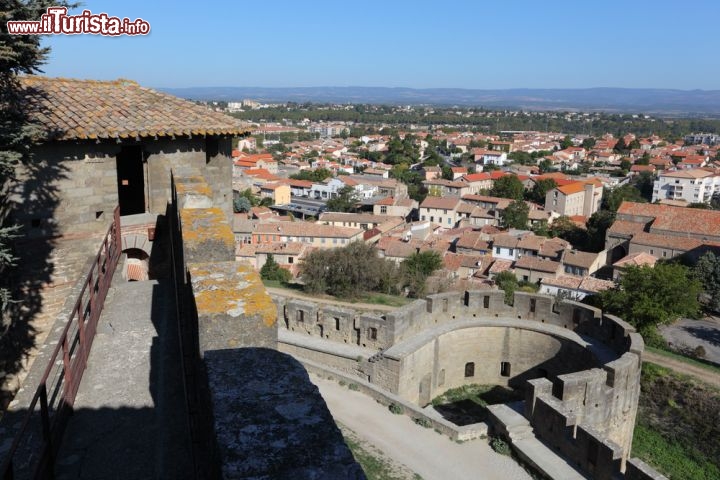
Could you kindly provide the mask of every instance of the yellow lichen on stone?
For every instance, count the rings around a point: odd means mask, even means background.
[[[232,317],[248,317],[260,316],[265,326],[270,327],[275,326],[277,311],[259,276],[251,267],[233,262],[220,262],[222,263],[198,264],[190,265],[189,269],[192,281],[196,305],[199,316],[210,314],[226,314]]]
[[[175,185],[178,195],[203,195],[212,198],[213,194],[212,189],[202,176],[189,176],[185,177],[175,177]]]
[[[213,241],[219,241],[233,248],[234,248],[234,235],[227,220],[224,212],[218,207],[198,209],[185,208],[180,211],[183,238],[184,242],[197,243]]]

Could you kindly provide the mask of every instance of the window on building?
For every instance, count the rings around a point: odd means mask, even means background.
[[[294,262],[294,257],[289,256],[288,258],[288,262],[289,264],[293,264]]]
[[[512,255],[510,256],[514,255],[514,249],[510,248],[509,251],[509,255]]]
[[[380,213],[383,214],[387,214],[387,206],[384,206],[384,205],[380,207]]]
[[[306,313],[302,310],[297,310],[296,313],[296,321],[299,322],[304,322],[304,313]]]
[[[340,318],[335,317],[334,319],[335,325],[335,330],[340,330]]]
[[[448,218],[447,221],[448,224],[450,225],[452,221],[452,219],[450,218]]]
[[[377,340],[377,328],[371,327],[368,330],[368,339],[371,340]]]
[[[465,369],[464,374],[465,378],[473,377],[474,376],[475,366],[474,362],[469,362],[465,364]]]
[[[500,247],[496,247],[495,250],[496,250],[496,254],[498,254],[498,256],[501,252],[501,251]]]
[[[490,301],[490,297],[488,296],[484,296],[483,299],[483,307],[485,308],[489,308]]]
[[[501,362],[501,376],[505,377],[509,377],[511,373],[511,367],[510,362]]]
[[[531,313],[535,312],[536,308],[536,299],[532,298],[530,300],[529,310]]]

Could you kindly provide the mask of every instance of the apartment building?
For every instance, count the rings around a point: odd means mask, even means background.
[[[720,174],[714,171],[702,169],[690,169],[661,173],[654,183],[652,202],[666,199],[679,200],[683,200],[689,203],[708,203],[713,196],[720,193]]]
[[[603,189],[602,184],[598,179],[590,179],[588,180],[575,182],[553,188],[546,193],[545,210],[567,216],[580,216],[589,217],[594,213],[599,210],[601,202]]]

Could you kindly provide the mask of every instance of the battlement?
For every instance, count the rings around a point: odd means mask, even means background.
[[[633,327],[617,317],[602,313],[599,309],[573,301],[559,301],[551,296],[521,292],[515,293],[512,305],[506,305],[503,291],[468,291],[435,294],[384,314],[361,312],[346,308],[275,296],[281,329],[303,334],[280,343],[282,349],[368,379],[386,390],[422,407],[445,390],[469,383],[508,385],[525,390],[525,415],[537,436],[595,478],[606,479],[623,474],[629,456],[640,390],[641,359],[645,344]],[[318,338],[339,346],[311,351],[294,342],[295,338]],[[349,349],[350,344],[364,352],[363,358],[351,361],[352,355],[332,356],[332,350]],[[635,467],[633,475],[641,475]]]

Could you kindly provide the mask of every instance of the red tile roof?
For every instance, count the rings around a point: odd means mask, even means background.
[[[52,140],[135,138],[140,137],[226,135],[248,134],[251,129],[231,116],[209,110],[202,106],[180,98],[143,87],[131,80],[100,81],[26,76],[21,78],[24,94],[30,105],[29,114],[47,130]]]

